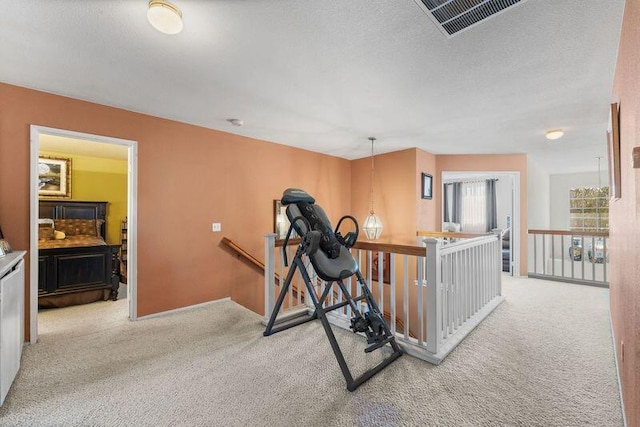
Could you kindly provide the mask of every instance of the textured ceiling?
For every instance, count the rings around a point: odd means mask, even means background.
[[[551,173],[596,170],[596,156],[606,155],[605,134],[624,0],[529,0],[447,40],[413,0],[320,0],[175,0],[184,15],[184,31],[176,36],[161,35],[146,22],[146,0],[0,0],[0,81],[77,98],[352,159],[369,155],[367,136],[378,136],[377,154],[415,146],[436,154],[489,153],[528,153]],[[544,131],[553,128],[565,128],[565,138],[552,142],[544,139]],[[231,127],[225,118],[242,118],[244,127]]]

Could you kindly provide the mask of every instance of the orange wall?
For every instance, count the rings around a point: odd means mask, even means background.
[[[416,232],[416,176],[416,149],[409,149],[375,156],[374,210],[381,220],[384,227],[380,241],[392,241],[402,243],[415,242]],[[371,208],[371,157],[351,161],[351,199],[352,213],[357,219],[361,227]],[[364,240],[366,235],[362,232],[359,238]]]
[[[272,203],[286,187],[300,187],[310,192],[325,209],[334,223],[344,214],[353,214],[362,225],[370,208],[371,158],[349,161],[289,147],[9,85],[0,84],[0,222],[7,237],[16,249],[29,249],[29,125],[33,124],[138,141],[138,234],[138,312],[141,316],[229,296],[260,314],[263,309],[263,277],[221,248],[219,241],[222,236],[228,237],[259,258],[263,258],[263,234],[272,231]],[[442,171],[520,170],[521,174],[522,220],[526,225],[526,156],[437,156],[416,148],[375,156],[375,209],[384,225],[382,240],[414,244],[416,229],[437,230],[441,221],[440,180]],[[421,200],[421,172],[433,174],[433,200]],[[222,222],[223,233],[211,233],[210,223]],[[526,272],[526,260],[524,256],[522,269]],[[306,173],[299,173],[302,164]]]
[[[29,249],[29,133],[31,124],[138,141],[138,312],[141,316],[229,296],[254,311],[263,312],[263,277],[219,247],[221,236],[227,236],[259,258],[263,258],[263,234],[272,231],[272,201],[280,197],[286,187],[302,187],[314,195],[333,221],[350,210],[351,196],[350,161],[240,136],[0,83],[0,222],[4,233],[15,249]],[[223,233],[210,232],[213,221],[222,223]],[[26,281],[27,313],[29,285]]]
[[[380,217],[384,227],[380,241],[415,245],[418,240],[416,234],[417,229],[434,230],[436,222],[436,192],[433,199],[422,199],[421,175],[423,171],[434,176],[434,192],[437,187],[435,155],[414,148],[375,156],[375,195],[374,210]],[[371,157],[361,159],[352,161],[351,178],[352,199],[351,203],[353,211],[361,226],[370,210],[371,184]],[[409,315],[411,332],[417,335],[419,331],[417,310],[414,304],[410,304]],[[402,258],[396,256],[396,283],[401,283],[404,277]],[[409,257],[409,282],[413,283],[417,269],[415,257]],[[390,287],[384,285],[384,309],[388,311],[390,300]],[[404,297],[399,291],[396,302],[396,313],[402,313]],[[417,286],[409,287],[410,301],[417,301]],[[379,292],[379,285],[375,276],[371,290],[376,297]],[[363,274],[367,275],[368,269],[366,260],[363,260]],[[366,240],[366,236],[361,232],[359,239]]]
[[[417,226],[416,230],[435,231],[440,231],[439,223],[438,202],[440,195],[441,178],[436,172],[436,156],[420,149],[416,149],[416,173],[415,175],[416,183]],[[422,173],[426,173],[432,175],[432,199],[422,199]]]
[[[640,426],[640,264],[638,260],[640,256],[640,227],[638,223],[640,216],[640,170],[631,168],[632,148],[640,145],[640,42],[640,3],[636,0],[626,1],[614,83],[612,102],[620,102],[621,146],[621,199],[610,202],[610,239],[608,243],[611,261],[610,291],[611,297],[611,312],[624,404],[628,426]],[[624,361],[622,357],[622,345],[624,341]]]
[[[444,171],[453,172],[461,171],[470,172],[497,171],[520,171],[520,177],[520,275],[527,276],[527,156],[524,154],[506,154],[504,155],[440,155],[436,156],[437,175],[439,179]],[[442,208],[442,203],[440,193],[434,192],[434,200],[437,196],[437,224],[441,224]]]

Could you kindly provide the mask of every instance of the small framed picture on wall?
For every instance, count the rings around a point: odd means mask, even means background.
[[[0,228],[0,257],[4,257],[7,254],[12,252],[12,250],[10,246],[8,241],[4,238],[1,227]]]
[[[71,198],[71,158],[63,158],[40,156],[38,159],[38,176],[39,180],[38,187],[38,194],[40,198]]]
[[[619,108],[617,103],[611,104],[609,129],[607,133],[608,156],[609,162],[609,180],[611,200],[617,200],[621,198],[621,164],[620,141]]]
[[[290,223],[286,214],[286,206],[282,205],[281,200],[278,199],[273,201],[274,211],[274,224],[273,229],[277,239],[283,239],[285,238],[290,226]],[[297,236],[296,232],[293,229],[290,237],[295,237]]]
[[[432,175],[426,173],[422,173],[422,199],[432,199],[433,182]]]

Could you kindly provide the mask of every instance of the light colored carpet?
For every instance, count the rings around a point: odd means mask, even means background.
[[[505,302],[438,367],[405,355],[352,394],[348,391],[319,322],[313,322],[264,339],[259,316],[230,301],[134,323],[126,320],[126,300],[102,302],[50,311],[40,314],[41,341],[25,348],[20,373],[0,413],[0,425],[183,426],[377,425],[516,426],[618,426],[622,424],[609,327],[608,290],[532,279],[504,279]],[[360,372],[369,361],[362,351],[364,346],[354,334],[335,331],[353,369]]]

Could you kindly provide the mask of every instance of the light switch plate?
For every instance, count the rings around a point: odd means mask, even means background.
[[[212,231],[215,232],[220,232],[221,230],[221,223],[212,223]]]

